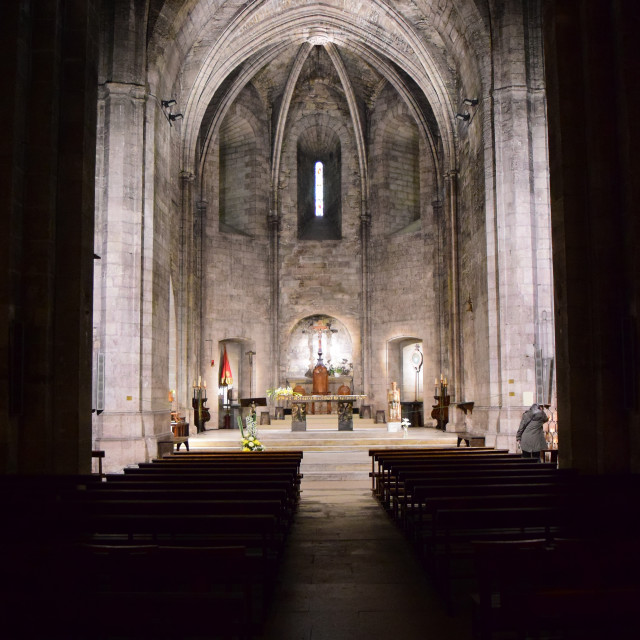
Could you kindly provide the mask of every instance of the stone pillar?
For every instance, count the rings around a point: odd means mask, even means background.
[[[195,217],[193,227],[194,244],[193,242],[195,283],[194,292],[197,302],[195,306],[197,310],[196,322],[194,328],[194,337],[196,349],[195,371],[199,377],[205,373],[204,363],[206,359],[204,356],[204,336],[201,329],[204,325],[205,294],[204,287],[204,254],[205,248],[204,243],[207,212],[207,201],[201,200],[196,203],[195,210]]]
[[[487,442],[491,445],[495,435],[495,445],[515,450],[515,436],[522,412],[536,399],[536,351],[540,285],[546,284],[548,293],[550,254],[537,255],[543,239],[549,240],[549,208],[544,201],[532,204],[546,187],[546,170],[531,160],[540,156],[531,148],[534,142],[532,113],[544,106],[544,93],[540,93],[537,83],[541,66],[540,25],[531,6],[514,2],[506,5],[494,21],[494,81],[490,96],[490,125],[493,130],[493,168],[488,166],[488,191],[495,190],[491,205],[487,207],[487,259],[489,334],[489,368],[491,379],[487,412],[488,424]],[[545,264],[547,277],[541,281],[540,269]],[[544,308],[549,308],[547,296]]]
[[[6,240],[0,260],[3,275],[0,287],[0,473],[87,473],[91,467],[91,294],[93,263],[93,221],[95,168],[98,17],[96,2],[74,3],[43,0],[39,2],[11,2],[3,4],[0,25],[0,49],[5,66],[6,90],[0,108],[5,129],[0,142],[0,200]]]
[[[371,391],[371,356],[372,348],[371,341],[370,284],[370,266],[369,257],[371,222],[371,217],[369,211],[364,211],[360,217],[361,268],[361,342],[362,386],[361,394],[370,395]]]
[[[434,370],[424,374],[425,386],[426,390],[426,382],[432,375],[436,377],[443,372],[448,358],[445,340],[445,333],[444,328],[446,319],[443,312],[446,307],[445,294],[445,276],[446,270],[444,265],[446,237],[443,215],[443,204],[441,200],[432,201],[434,225],[437,233],[437,253],[435,257],[436,263],[433,274],[435,290],[437,301],[436,317],[440,319],[436,324],[437,349],[432,356]]]
[[[269,214],[268,223],[268,228],[270,247],[270,252],[269,256],[271,263],[270,275],[271,299],[271,349],[270,358],[271,364],[269,388],[275,388],[281,385],[280,376],[281,349],[280,346],[281,343],[279,329],[280,305],[279,286],[279,270],[280,258],[279,253],[280,231],[280,225],[277,211],[271,210]]]
[[[193,221],[193,196],[195,177],[192,173],[184,171],[180,175],[180,189],[181,201],[179,231],[179,244],[177,251],[179,264],[176,302],[177,312],[177,334],[178,338],[177,355],[177,361],[178,409],[182,414],[191,416],[192,384],[195,369],[193,365],[193,353],[194,337],[191,328],[196,320],[194,316],[192,271],[194,241],[193,234],[188,232],[192,227]]]
[[[619,0],[545,0],[544,5],[544,45],[548,104],[557,358],[559,463],[587,473],[638,473],[640,469],[640,278],[640,220],[637,212],[640,199],[639,129],[637,122],[639,95],[640,52],[637,46],[638,13],[636,3]]]
[[[505,3],[502,11],[495,15],[494,28],[493,84],[490,90],[487,126],[493,131],[493,156],[487,166],[487,270],[490,382],[486,409],[480,406],[483,400],[475,398],[478,420],[485,412],[488,426],[487,442],[502,447],[515,448],[515,436],[522,413],[536,398],[536,353],[539,346],[539,324],[543,311],[550,309],[550,232],[544,130],[544,90],[541,84],[542,54],[539,13],[535,3],[514,3]]]
[[[458,233],[458,187],[457,183],[458,177],[458,171],[449,171],[445,178],[445,183],[450,233],[449,262],[448,276],[449,284],[448,289],[449,293],[450,345],[450,363],[449,380],[451,381],[450,392],[454,401],[462,401],[463,385],[463,371],[461,354],[460,315],[459,292]]]
[[[104,356],[104,411],[96,420],[96,447],[106,450],[107,469],[146,459],[147,455],[144,439],[143,408],[143,385],[145,381],[142,358],[143,297],[144,293],[143,277],[144,211],[143,201],[144,177],[144,125],[146,93],[144,86],[134,83],[109,82],[102,87],[99,108],[104,114],[104,140],[103,175],[99,177],[102,184],[101,223],[96,240],[96,250],[101,257],[101,278],[95,282],[96,322],[99,350]]]

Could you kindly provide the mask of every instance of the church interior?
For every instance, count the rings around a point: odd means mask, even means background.
[[[0,473],[5,499],[22,515],[16,495],[33,495],[37,483],[95,475],[95,452],[101,452],[99,477],[151,462],[173,445],[172,417],[185,423],[192,445],[203,431],[225,439],[254,400],[278,422],[278,389],[332,398],[306,411],[345,411],[333,398],[354,397],[354,408],[388,420],[408,417],[412,433],[474,435],[489,449],[516,458],[521,417],[534,402],[544,407],[555,429],[549,442],[558,473],[579,474],[598,497],[610,490],[636,504],[640,468],[639,215],[637,103],[640,56],[635,42],[640,22],[632,0],[10,0],[3,4],[0,42],[7,90],[0,103],[4,132],[0,139],[0,199],[7,235],[0,292]],[[373,493],[388,511],[407,515],[382,484]],[[398,392],[398,415],[391,414],[390,388]],[[228,559],[213,555],[199,560],[222,566]],[[27,524],[19,534],[34,539]]]

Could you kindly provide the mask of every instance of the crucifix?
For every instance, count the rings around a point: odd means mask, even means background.
[[[314,325],[313,323],[310,328],[318,334],[318,358],[317,365],[323,365],[322,354],[322,334],[325,332],[331,331],[330,325],[328,325],[322,320],[318,318]]]

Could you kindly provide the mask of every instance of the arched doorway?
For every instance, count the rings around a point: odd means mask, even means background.
[[[400,399],[402,407],[402,416],[408,418],[414,427],[424,426],[424,404],[425,400],[423,379],[424,375],[424,356],[422,340],[420,338],[403,336],[391,339],[387,343],[387,359],[386,388],[390,387],[392,382],[396,382],[400,393]]]
[[[216,386],[218,390],[218,428],[235,428],[236,416],[240,409],[240,400],[256,397],[256,367],[257,363],[255,345],[255,341],[239,338],[231,338],[218,341],[218,361]],[[222,384],[221,377],[225,351],[232,380],[230,384]]]

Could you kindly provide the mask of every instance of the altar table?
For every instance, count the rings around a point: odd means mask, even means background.
[[[322,402],[337,402],[338,408],[338,431],[353,431],[353,402],[359,400],[366,398],[366,395],[301,395],[291,397],[292,419],[292,431],[306,431],[306,422],[307,406],[309,403]]]

